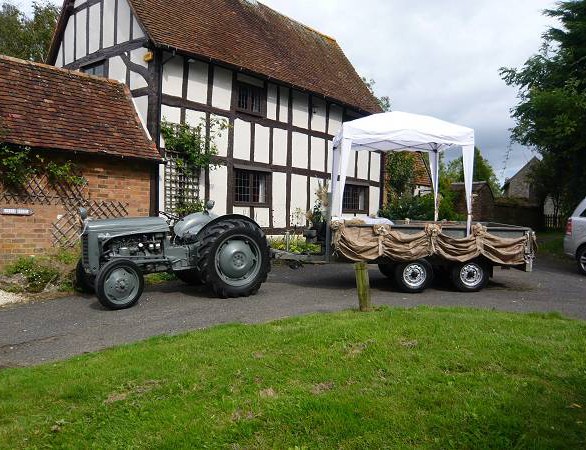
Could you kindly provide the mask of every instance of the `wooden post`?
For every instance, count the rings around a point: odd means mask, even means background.
[[[359,302],[359,310],[362,312],[366,312],[371,310],[371,300],[370,293],[369,278],[367,264],[364,262],[356,262],[355,265],[356,282]]]

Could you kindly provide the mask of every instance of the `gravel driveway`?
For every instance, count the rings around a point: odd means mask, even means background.
[[[294,315],[342,310],[356,307],[357,303],[353,267],[349,264],[307,266],[294,271],[285,266],[274,267],[267,281],[256,296],[238,299],[214,299],[204,287],[189,287],[178,281],[147,288],[138,304],[129,310],[109,311],[102,308],[94,296],[76,296],[49,301],[0,307],[0,368],[36,364],[58,360],[120,344],[132,342],[162,334],[174,334],[222,323],[235,322],[256,323]],[[586,277],[578,275],[572,262],[539,257],[533,273],[496,269],[494,278],[483,292],[470,294],[455,292],[441,280],[437,280],[433,287],[420,294],[409,295],[394,291],[387,279],[373,265],[370,271],[371,293],[374,304],[407,307],[418,305],[451,306],[464,306],[522,312],[538,311],[543,312],[556,311],[570,317],[586,319]]]

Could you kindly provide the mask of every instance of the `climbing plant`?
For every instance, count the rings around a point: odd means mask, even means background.
[[[198,176],[202,169],[213,168],[217,166],[213,162],[213,157],[218,154],[216,139],[220,138],[223,132],[227,127],[226,120],[211,118],[208,128],[206,119],[201,119],[199,123],[193,127],[185,123],[177,124],[169,122],[165,119],[161,122],[161,133],[165,142],[165,148],[174,152],[176,156],[175,162],[178,170],[184,175],[189,176]]]
[[[87,183],[87,180],[82,176],[76,174],[76,166],[70,161],[61,162],[51,161],[46,162],[44,157],[31,151],[30,147],[14,145],[7,143],[0,143],[0,177],[4,186],[8,188],[22,188],[32,176],[37,175],[45,174],[50,184],[54,185],[61,183],[73,185],[82,185]]]

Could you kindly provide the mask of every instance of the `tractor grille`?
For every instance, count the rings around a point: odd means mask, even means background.
[[[85,234],[81,236],[82,246],[82,261],[84,265],[85,266],[89,265],[89,251],[88,236],[89,235]]]

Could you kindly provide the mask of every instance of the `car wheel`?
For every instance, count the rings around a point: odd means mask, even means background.
[[[138,265],[133,262],[128,260],[119,259],[110,261],[101,268],[96,278],[95,285],[96,294],[100,302],[104,307],[114,310],[128,308],[136,304],[142,293],[144,288],[144,279],[143,274]]]
[[[577,261],[578,271],[582,274],[586,275],[586,246],[583,246],[582,248],[578,250],[577,255]]]
[[[409,293],[415,293],[422,292],[430,283],[433,277],[433,270],[431,265],[426,259],[418,259],[420,260],[400,263],[395,266],[394,277],[396,283],[400,290]]]
[[[454,286],[458,291],[465,292],[474,292],[479,291],[487,285],[489,278],[489,272],[485,264],[478,261],[468,261],[466,262],[454,264],[451,269],[451,279]]]

